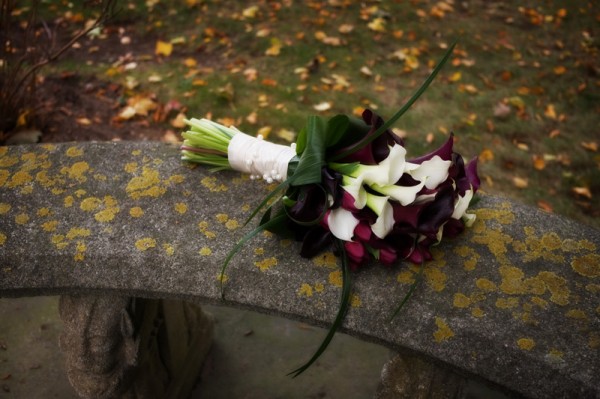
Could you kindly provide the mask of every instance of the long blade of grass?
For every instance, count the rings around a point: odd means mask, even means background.
[[[226,269],[234,255],[244,246],[247,242],[258,234],[283,221],[286,217],[283,213],[282,215],[278,215],[261,225],[256,228],[247,234],[241,239],[237,243],[234,247],[228,254],[225,260],[221,269],[220,280],[220,284],[221,298],[224,299],[224,295],[223,278]]]
[[[404,105],[403,107],[371,135],[366,137],[354,146],[346,151],[332,157],[328,161],[336,161],[344,158],[363,148],[377,138],[393,125],[417,100],[427,89],[451,55],[456,44],[456,41],[449,48],[443,57],[436,66],[432,72],[415,93]]]
[[[409,288],[409,290],[400,303],[390,318],[390,322],[394,319],[401,310],[412,295],[417,286],[420,282],[422,278],[423,274],[424,265],[424,261],[421,263],[419,271],[414,281]]]
[[[342,242],[338,239],[338,245],[342,254],[342,278],[343,276],[342,292],[339,309],[335,319],[326,336],[319,347],[310,360],[300,367],[287,374],[290,375],[294,378],[298,376],[308,369],[324,352],[333,338],[336,332],[341,325],[345,316],[349,303],[351,288],[350,274],[348,269],[347,256]]]

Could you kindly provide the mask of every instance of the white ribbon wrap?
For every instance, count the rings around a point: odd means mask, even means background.
[[[232,138],[228,146],[228,162],[233,169],[244,173],[248,173],[252,179],[263,179],[270,183],[274,181],[284,181],[287,177],[287,171],[290,160],[296,155],[295,146],[288,146],[280,145],[264,141],[261,137],[257,138],[243,133],[237,133]]]

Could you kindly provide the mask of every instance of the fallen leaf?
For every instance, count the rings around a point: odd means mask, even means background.
[[[172,126],[179,129],[183,129],[186,125],[185,121],[186,117],[185,113],[181,112],[179,113],[178,113],[176,117],[170,121],[171,126]]]
[[[346,34],[351,33],[354,29],[354,25],[348,24],[343,24],[339,26],[338,31],[339,32],[343,34]]]
[[[599,147],[597,142],[582,142],[580,143],[583,148],[589,151],[596,152],[597,152]]]
[[[166,42],[159,40],[156,42],[155,53],[157,55],[162,55],[167,57],[171,55],[173,47],[173,44],[169,42]]]
[[[261,136],[265,139],[267,139],[271,132],[272,131],[272,127],[270,126],[264,126],[257,131],[257,136]]]
[[[511,112],[511,109],[508,105],[503,102],[499,102],[494,106],[493,113],[494,117],[498,118],[503,120],[508,118]]]
[[[322,102],[313,106],[314,109],[319,112],[323,112],[328,110],[331,109],[332,106],[330,102]]]
[[[185,66],[189,68],[193,68],[197,66],[197,61],[193,58],[186,58],[183,62]]]
[[[265,51],[265,55],[272,56],[277,56],[281,53],[282,44],[280,40],[276,38],[271,38],[270,42],[271,46]]]
[[[590,189],[587,187],[574,187],[573,186],[572,191],[578,196],[584,197],[591,200],[592,199],[592,195]]]
[[[462,79],[462,75],[460,71],[457,71],[453,73],[448,80],[451,82],[456,82]]]
[[[371,30],[378,32],[385,32],[386,28],[385,27],[385,20],[382,18],[375,18],[375,19],[368,23],[368,28]]]
[[[546,165],[545,161],[543,157],[537,155],[533,155],[532,160],[533,158],[533,165],[536,170],[542,170],[544,169]]]
[[[555,109],[553,104],[548,104],[545,109],[544,114],[547,118],[554,120],[558,119],[557,118],[556,110]]]
[[[559,129],[555,129],[553,130],[549,133],[549,137],[552,138],[554,138],[560,135],[560,131]]]
[[[87,126],[92,124],[92,121],[88,118],[86,117],[76,118],[76,122],[81,125]]]
[[[523,178],[517,177],[516,176],[512,178],[513,182],[516,188],[523,189],[527,187],[528,187],[528,180]]]
[[[373,73],[369,67],[365,66],[364,66],[360,68],[360,70],[361,74],[367,77],[371,77],[373,74]]]
[[[551,213],[553,212],[553,207],[547,202],[543,200],[539,200],[537,203],[538,207],[544,211]]]
[[[494,153],[489,149],[483,149],[479,155],[478,160],[483,163],[490,161],[492,161],[494,158]]]
[[[244,18],[248,18],[249,19],[254,18],[256,17],[259,10],[259,7],[255,5],[253,5],[243,10],[242,14]]]

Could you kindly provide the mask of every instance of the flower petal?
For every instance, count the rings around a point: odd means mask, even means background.
[[[369,186],[374,190],[391,198],[399,202],[405,206],[410,204],[414,202],[417,194],[422,189],[426,182],[421,182],[420,184],[413,186],[388,185],[384,186],[374,185]]]
[[[354,199],[354,207],[357,209],[362,209],[366,205],[367,195],[366,191],[363,187],[363,181],[361,177],[357,178],[353,178],[348,176],[343,176],[342,181],[342,186],[346,192]],[[347,196],[345,199],[347,200]]]
[[[408,173],[414,178],[420,181],[424,181],[427,189],[434,189],[448,178],[448,171],[452,161],[446,161],[436,155],[429,160],[423,162],[417,167],[413,169],[412,164]]]
[[[329,229],[335,237],[344,241],[351,241],[354,233],[354,230],[359,223],[359,220],[355,218],[352,213],[342,208],[333,209],[328,215],[327,220]]]
[[[455,202],[454,211],[451,217],[455,219],[461,219],[465,214],[471,200],[473,196],[473,190],[467,190],[464,196],[459,195],[457,200]]]

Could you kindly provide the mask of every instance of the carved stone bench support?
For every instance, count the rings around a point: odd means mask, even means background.
[[[214,324],[211,316],[203,312],[199,306],[182,301],[133,298],[120,296],[66,296],[61,296],[59,308],[64,330],[60,340],[61,348],[65,353],[68,378],[76,391],[82,398],[175,398],[188,396],[192,390],[212,341]]]

